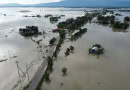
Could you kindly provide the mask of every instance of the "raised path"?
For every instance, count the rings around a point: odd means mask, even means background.
[[[57,37],[55,44],[52,46],[51,45],[48,51],[48,54],[38,69],[32,79],[28,89],[26,90],[35,90],[35,89],[37,86],[45,71],[46,71],[47,63],[47,59],[50,55],[50,57],[54,55],[53,54],[55,51],[56,47],[59,42],[60,37]]]

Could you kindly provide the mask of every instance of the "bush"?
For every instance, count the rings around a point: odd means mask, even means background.
[[[118,21],[116,21],[113,26],[113,28],[122,29],[127,29],[129,26],[130,25],[126,23],[122,23]]]
[[[72,46],[70,46],[70,50],[73,51],[74,49],[74,47]]]
[[[105,16],[99,15],[97,18],[98,22],[101,24],[113,24],[113,23],[115,20],[115,16],[111,15],[113,16]]]
[[[54,36],[49,42],[50,45],[53,45],[55,43],[56,39]]]
[[[130,21],[130,16],[129,18],[128,16],[124,18],[124,21]]]
[[[62,70],[62,72],[63,74],[67,74],[67,68],[64,67]]]

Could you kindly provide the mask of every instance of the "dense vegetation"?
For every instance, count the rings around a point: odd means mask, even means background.
[[[63,67],[62,71],[63,75],[67,75],[67,68],[65,67]]]
[[[19,29],[19,33],[24,36],[29,36],[39,34],[41,34],[41,31],[40,33],[37,26],[26,26],[26,28],[21,28]]]
[[[82,36],[83,34],[87,32],[87,28],[83,28],[85,29],[79,29],[79,31],[73,35],[71,37],[71,41],[76,40]]]
[[[113,28],[122,29],[126,29],[130,26],[129,25],[128,23],[122,23],[118,21],[117,21],[113,24]]]
[[[56,38],[54,36],[49,42],[50,45],[54,45],[54,44],[56,40]]]
[[[111,15],[113,16],[107,16],[99,15],[97,18],[99,24],[107,24],[105,25],[110,24],[111,24],[113,28],[120,29],[127,29],[129,26],[129,24],[125,22],[124,23],[118,22],[120,21],[115,21],[115,16]],[[130,18],[129,17],[125,17],[124,20],[125,21],[130,21]]]
[[[56,22],[62,17],[58,16],[53,16],[49,18],[50,20],[50,22]]]
[[[129,18],[128,16],[124,18],[124,21],[130,21],[130,16]]]
[[[106,16],[100,15],[97,17],[98,23],[103,24],[114,24],[115,18],[115,16],[111,15],[113,16]]]
[[[66,56],[70,55],[70,53],[74,53],[74,46],[71,45],[70,47],[66,49],[65,53],[65,57]]]
[[[80,28],[85,24],[93,19],[93,17],[97,16],[99,13],[87,13],[83,16],[75,18],[77,19],[71,18],[67,19],[66,21],[61,22],[56,26],[59,28],[67,29],[72,30],[79,29]]]

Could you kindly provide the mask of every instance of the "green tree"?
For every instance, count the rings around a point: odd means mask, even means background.
[[[74,51],[74,47],[72,46],[70,46],[70,49],[72,53]]]
[[[48,62],[48,66],[49,70],[52,70],[53,68],[53,59],[50,57],[49,56],[47,60]]]
[[[65,76],[67,73],[67,68],[65,67],[63,67],[62,72]]]
[[[51,74],[47,73],[45,75],[45,81],[50,81],[50,75]]]

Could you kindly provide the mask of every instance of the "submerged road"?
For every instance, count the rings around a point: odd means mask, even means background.
[[[52,47],[51,45],[48,51],[48,54],[42,63],[33,77],[30,84],[28,89],[26,90],[35,90],[35,89],[37,86],[45,71],[46,71],[47,63],[47,59],[50,55],[50,58],[53,54],[55,50],[60,38],[58,36],[55,43]]]

